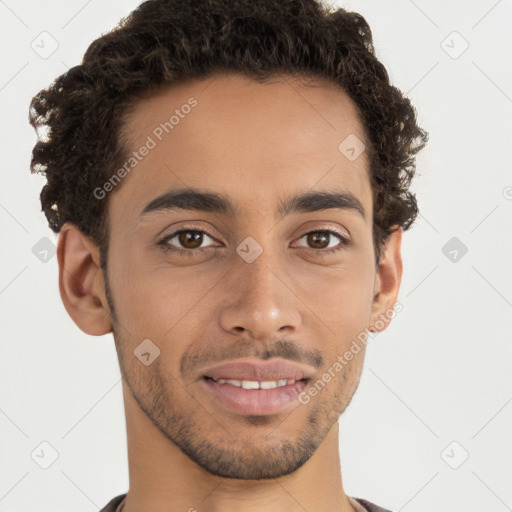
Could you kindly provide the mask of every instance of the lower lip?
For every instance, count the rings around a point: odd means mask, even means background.
[[[210,379],[203,378],[202,380],[207,389],[225,406],[229,409],[240,414],[251,415],[262,415],[279,413],[291,403],[296,401],[299,394],[304,391],[307,385],[306,381],[297,381],[293,384],[269,389],[246,389],[225,383],[220,383]]]

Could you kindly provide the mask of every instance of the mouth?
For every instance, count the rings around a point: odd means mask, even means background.
[[[272,380],[247,380],[209,377],[205,375],[201,380],[204,389],[207,393],[209,399],[214,401],[231,412],[243,415],[267,415],[281,413],[288,410],[293,404],[298,405],[297,396],[304,391],[310,379],[306,377],[301,379],[287,378]]]
[[[296,379],[292,378],[288,379],[285,378],[276,380],[261,380],[263,381],[254,380],[223,379],[223,378],[216,379],[206,375],[205,374],[204,379],[216,382],[220,384],[228,384],[232,386],[248,390],[261,389],[271,389],[293,385],[297,382],[302,382],[306,383],[309,379],[308,378]]]

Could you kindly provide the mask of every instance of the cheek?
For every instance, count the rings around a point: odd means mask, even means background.
[[[113,264],[109,265],[110,285],[115,308],[120,322],[131,338],[149,337],[148,331],[153,331],[164,314],[170,315],[174,311],[173,304],[169,303],[170,293],[163,295],[166,285],[162,280],[158,278],[158,273],[152,272],[147,263],[139,254],[132,254],[124,247],[111,252],[109,257]]]
[[[149,258],[143,260],[141,254],[119,259],[114,272],[115,280],[111,285],[114,302],[119,320],[133,344],[137,345],[137,340],[152,339],[164,351],[171,339],[173,348],[179,350],[179,344],[194,334],[204,322],[197,321],[204,313],[204,300],[208,298],[212,288],[222,275],[217,276],[206,272],[201,273],[191,267],[173,268],[168,264],[160,262],[156,263]]]
[[[370,314],[373,295],[374,278],[373,267],[362,259],[352,258],[335,266],[337,268],[323,268],[313,271],[309,268],[302,272],[298,272],[296,276],[299,290],[298,294],[307,306],[336,333],[346,333],[358,328],[365,327],[370,320]]]
[[[324,371],[335,374],[333,390],[343,390],[343,394],[352,392],[352,387],[357,385],[364,361],[365,345],[360,336],[370,324],[371,316],[371,304],[373,296],[373,265],[361,259],[357,262],[353,260],[346,264],[314,276],[305,276],[298,294],[307,306],[303,312],[310,319],[306,321],[308,332],[314,332],[318,340],[322,339],[322,350],[325,361]]]

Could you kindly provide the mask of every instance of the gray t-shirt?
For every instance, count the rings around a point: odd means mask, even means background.
[[[380,507],[368,501],[361,498],[357,498],[349,497],[349,498],[354,505],[355,507],[360,506],[362,511],[371,512],[392,512],[388,510]],[[100,512],[117,512],[118,507],[120,506],[126,494],[121,494],[110,501]],[[355,500],[356,504],[354,504]]]

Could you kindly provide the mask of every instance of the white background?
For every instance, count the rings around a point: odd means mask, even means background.
[[[414,187],[422,213],[403,241],[404,273],[399,299],[404,308],[388,329],[370,341],[364,373],[356,396],[340,421],[342,473],[346,492],[396,511],[504,512],[512,509],[512,169],[512,1],[353,0],[336,4],[361,13],[371,26],[378,55],[388,69],[392,82],[410,97],[418,113],[419,124],[431,134],[428,146],[419,156]],[[139,1],[28,1],[0,0],[0,126],[2,183],[0,189],[1,256],[0,293],[0,512],[93,512],[128,488],[126,441],[120,377],[112,336],[90,337],[79,330],[68,316],[59,298],[56,256],[43,264],[31,250],[44,237],[57,242],[40,210],[39,195],[44,179],[30,174],[29,165],[35,134],[28,122],[28,106],[32,96],[81,59],[88,45],[138,5]],[[48,469],[42,469],[30,456],[43,440],[51,444],[60,456]],[[44,60],[30,46],[45,30],[59,43],[56,51]],[[455,236],[469,251],[454,263],[441,250]],[[457,469],[450,468],[466,454],[470,457]],[[470,47],[455,59],[466,40]]]

